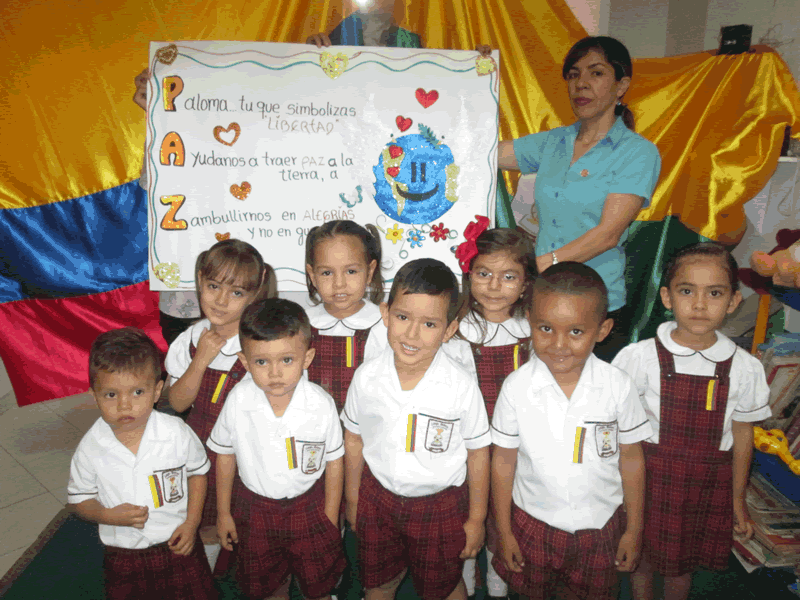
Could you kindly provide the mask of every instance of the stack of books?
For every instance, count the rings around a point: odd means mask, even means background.
[[[754,525],[755,534],[752,539],[746,540],[736,537],[734,541],[734,549],[741,557],[754,566],[781,567],[794,566],[800,563],[800,508],[793,502],[787,498],[759,473],[753,472],[746,493],[747,506]]]

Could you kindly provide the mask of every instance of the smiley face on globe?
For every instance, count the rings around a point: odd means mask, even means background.
[[[439,218],[450,209],[457,200],[457,178],[459,171],[450,148],[439,141],[429,128],[419,125],[421,134],[411,134],[400,137],[387,144],[381,153],[378,163],[372,168],[376,178],[375,187],[375,200],[380,209],[390,218],[406,224],[425,224]]]

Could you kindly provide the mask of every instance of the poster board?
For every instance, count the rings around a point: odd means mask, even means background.
[[[494,219],[497,179],[499,53],[483,58],[477,52],[335,46],[321,49],[308,45],[244,42],[152,42],[150,46],[146,152],[150,287],[155,290],[195,290],[193,267],[197,255],[222,239],[234,237],[252,243],[276,270],[280,291],[305,291],[305,238],[311,228],[330,220],[345,219],[374,224],[380,231],[385,279],[390,283],[397,269],[406,261],[426,257],[438,258],[460,273],[454,252],[468,223],[479,213]]]

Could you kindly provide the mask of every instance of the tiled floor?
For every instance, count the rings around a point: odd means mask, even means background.
[[[87,393],[24,407],[16,407],[11,393],[0,400],[0,577],[2,577],[66,503],[66,492],[71,456],[82,436],[100,415],[92,396]]]

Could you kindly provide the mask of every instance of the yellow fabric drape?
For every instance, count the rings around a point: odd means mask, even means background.
[[[312,33],[329,30],[354,9],[349,0],[189,0],[179,3],[162,1],[108,0],[104,3],[9,0],[1,5],[0,73],[4,76],[5,92],[0,102],[3,143],[0,147],[0,208],[34,206],[93,193],[138,178],[144,139],[143,112],[131,102],[133,78],[146,64],[149,40],[227,39],[302,42]],[[627,99],[637,117],[637,130],[658,145],[663,159],[661,181],[650,208],[639,215],[642,220],[657,220],[674,213],[697,232],[717,240],[739,230],[743,222],[742,204],[765,184],[777,162],[777,148],[786,125],[799,134],[800,96],[788,69],[778,55],[770,52],[720,58],[707,53],[679,57],[635,61],[633,83]],[[563,0],[505,0],[501,2],[475,2],[471,0],[398,0],[395,13],[401,25],[420,34],[426,47],[472,49],[481,42],[501,51],[501,137],[506,139],[555,127],[573,121],[560,71],[561,62],[569,47],[586,33]]]

